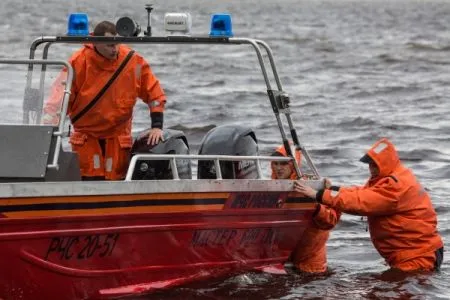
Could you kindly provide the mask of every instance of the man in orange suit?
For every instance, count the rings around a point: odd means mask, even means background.
[[[334,209],[320,204],[317,204],[310,226],[306,229],[291,256],[292,262],[297,270],[304,273],[317,274],[323,273],[327,270],[326,247],[326,243],[329,237],[329,232],[338,222],[341,214]],[[297,177],[292,161],[274,161],[271,163],[272,173],[272,179],[288,179],[295,180]],[[275,156],[281,156],[288,157],[284,147],[280,145],[272,155]],[[299,151],[295,151],[295,157],[300,167],[301,155]]]
[[[131,127],[133,110],[138,97],[148,104],[152,123],[148,136],[148,144],[156,144],[162,139],[163,115],[166,99],[165,93],[144,58],[125,45],[115,44],[98,43],[96,44],[85,44],[83,48],[74,53],[69,61],[74,70],[74,77],[68,111],[74,130],[71,135],[70,140],[73,151],[79,154],[81,174],[84,180],[96,180],[100,179],[116,180],[123,179],[128,167],[130,150],[132,145]],[[53,86],[53,93],[45,106],[43,119],[45,123],[53,123],[58,120],[58,113],[61,105],[62,83],[57,79]],[[104,20],[95,27],[93,35],[100,36],[113,37],[117,35],[115,24]],[[124,67],[100,98],[96,97],[123,63]],[[62,72],[60,79],[65,76]],[[99,99],[93,104],[95,98]]]
[[[303,182],[296,182],[294,190],[315,199],[321,204],[355,215],[367,216],[371,239],[375,247],[393,270],[410,271],[425,271],[438,270],[443,260],[443,242],[437,231],[437,217],[429,195],[417,180],[412,171],[405,167],[401,162],[394,146],[388,139],[384,138],[376,142],[360,160],[368,164],[371,175],[365,186],[343,187],[331,187],[316,191]]]

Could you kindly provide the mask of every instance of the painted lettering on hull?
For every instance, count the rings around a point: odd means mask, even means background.
[[[212,247],[223,246],[227,245],[236,237],[237,233],[237,229],[215,229],[213,230],[198,230],[194,231],[191,244],[194,246],[204,247],[208,246]]]
[[[60,259],[61,260],[70,260],[74,259],[79,260],[88,259],[92,257],[102,257],[111,256],[119,238],[119,233],[113,233],[109,234],[100,234],[81,236],[77,236],[55,237],[51,239],[44,259],[48,260],[51,257]]]
[[[228,208],[240,209],[245,208],[278,208],[282,207],[284,200],[283,194],[277,193],[246,192],[244,193],[238,193],[234,194],[228,202],[227,205]]]
[[[195,247],[214,247],[236,245],[239,247],[244,246],[248,246],[254,244],[260,244],[269,245],[277,242],[276,238],[277,238],[276,230],[272,228],[255,228],[238,230],[240,229],[223,229],[201,230],[194,231],[191,242],[191,245]]]

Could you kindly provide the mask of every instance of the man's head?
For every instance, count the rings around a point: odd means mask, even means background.
[[[292,161],[279,161],[277,162],[275,161],[271,163],[272,175],[272,179],[296,179],[297,175]],[[288,157],[286,150],[282,144],[272,154],[272,156]],[[296,149],[291,145],[291,151],[295,154],[295,158],[299,166],[301,162],[301,155],[300,151]]]
[[[290,179],[293,171],[293,163],[290,161],[273,161],[271,164],[272,171],[276,178],[277,179]],[[283,157],[285,156],[278,152],[274,152],[271,156],[278,156]]]
[[[371,177],[374,178],[380,176],[384,177],[390,175],[400,162],[399,157],[394,145],[386,138],[382,138],[375,143],[366,153],[360,160],[361,162],[369,164],[369,169],[371,173]]]
[[[378,176],[379,174],[379,169],[375,161],[367,154],[364,155],[364,156],[360,158],[360,161],[364,163],[368,164],[370,173],[372,178],[374,178]]]
[[[101,21],[95,28],[93,34],[95,36],[106,36],[113,37],[117,35],[116,26],[112,23],[108,21]],[[95,49],[104,57],[110,60],[116,59],[117,57],[119,46],[118,44],[107,44],[99,43],[95,45]]]

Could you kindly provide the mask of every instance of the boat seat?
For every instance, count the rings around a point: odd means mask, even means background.
[[[0,140],[2,140],[2,146],[0,149],[0,180],[2,182],[19,182],[42,181],[69,181],[81,179],[79,169],[78,157],[73,153],[65,152],[61,149],[59,160],[59,169],[48,169],[47,165],[52,163],[54,150],[56,143],[56,137],[52,135],[57,128],[50,125],[0,125]]]

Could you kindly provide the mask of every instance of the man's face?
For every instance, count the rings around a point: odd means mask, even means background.
[[[379,174],[379,169],[375,163],[374,162],[370,162],[369,164],[369,168],[371,176],[372,177],[374,178],[378,176]]]
[[[273,169],[278,180],[279,179],[289,179],[291,175],[292,171],[292,162],[284,161],[273,161],[272,164]]]
[[[117,57],[119,46],[118,44],[107,44],[99,43],[95,45],[95,47],[100,54],[106,58],[110,60],[115,60]],[[114,35],[110,33],[106,32],[108,33],[105,33],[105,36],[109,37],[113,37]]]

